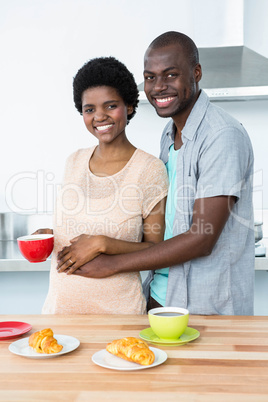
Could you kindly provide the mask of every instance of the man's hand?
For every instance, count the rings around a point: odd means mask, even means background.
[[[115,268],[116,264],[116,260],[119,256],[114,256],[102,254],[95,258],[91,261],[82,266],[73,272],[73,275],[76,275],[91,278],[103,278],[111,276],[117,273],[118,273]]]

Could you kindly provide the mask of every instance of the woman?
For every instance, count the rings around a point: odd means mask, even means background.
[[[133,76],[124,65],[113,57],[92,59],[79,70],[73,81],[74,101],[77,109],[83,117],[86,129],[98,139],[98,145],[88,149],[81,149],[72,154],[67,161],[63,185],[57,199],[54,218],[54,232],[50,229],[39,229],[36,233],[54,233],[54,248],[52,256],[49,291],[42,312],[48,314],[143,314],[146,310],[146,303],[143,293],[139,272],[115,275],[104,279],[95,279],[72,275],[74,271],[101,253],[112,254],[126,253],[143,249],[163,240],[164,230],[164,214],[168,183],[165,166],[160,160],[133,146],[126,137],[126,126],[135,114],[138,103],[138,90]]]

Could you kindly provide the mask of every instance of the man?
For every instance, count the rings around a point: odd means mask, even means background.
[[[220,108],[210,103],[206,93],[199,89],[202,72],[198,57],[198,51],[193,41],[184,34],[176,32],[167,32],[156,38],[146,51],[144,63],[145,94],[160,117],[171,118],[164,130],[161,141],[161,158],[167,166],[170,182],[166,211],[166,232],[164,241],[145,250],[126,255],[108,256],[102,255],[73,273],[91,277],[103,277],[123,272],[153,270],[145,282],[145,291],[150,290],[149,308],[161,305],[170,306],[178,306],[188,308],[191,314],[218,314],[253,315],[254,263],[254,241],[252,195],[253,151],[248,135],[242,125]]]

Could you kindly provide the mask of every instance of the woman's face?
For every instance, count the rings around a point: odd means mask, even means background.
[[[125,128],[127,124],[127,116],[132,113],[133,108],[126,105],[121,97],[114,88],[107,86],[100,86],[98,87],[90,88],[84,91],[82,95],[82,112],[84,121],[87,128],[99,141],[99,143],[104,143],[108,144],[121,139],[125,136]]]

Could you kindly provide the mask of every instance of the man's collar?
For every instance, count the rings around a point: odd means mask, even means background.
[[[204,116],[206,111],[209,104],[209,99],[206,93],[202,89],[198,98],[194,105],[183,129],[182,130],[182,141],[184,136],[186,138],[189,140],[192,140]],[[167,128],[166,135],[169,136],[174,143],[174,137],[176,129],[175,125],[172,120]]]

